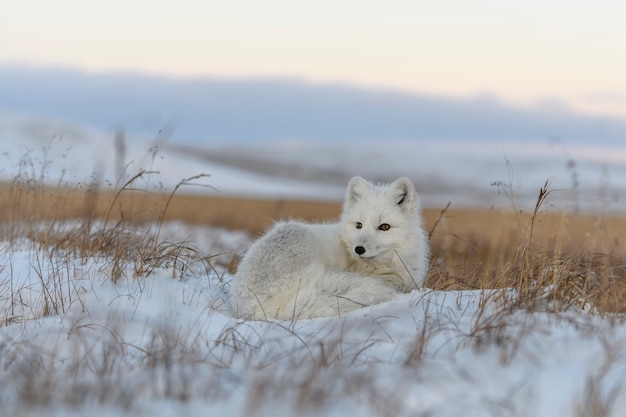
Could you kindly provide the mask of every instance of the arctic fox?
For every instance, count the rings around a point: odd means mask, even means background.
[[[230,297],[233,312],[237,317],[253,319],[299,319],[340,315],[361,307],[389,300],[398,292],[405,292],[422,287],[428,265],[429,249],[426,235],[423,229],[420,204],[412,182],[406,178],[401,178],[388,185],[375,185],[358,176],[349,181],[340,222],[333,224],[310,224],[293,221],[278,223],[250,247],[240,264],[232,282]]]

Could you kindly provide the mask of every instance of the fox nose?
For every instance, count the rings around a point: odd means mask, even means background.
[[[365,253],[366,251],[364,247],[362,246],[356,246],[355,248],[355,252],[359,255],[361,255]]]

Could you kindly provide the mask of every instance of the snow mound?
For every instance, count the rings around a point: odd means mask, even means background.
[[[505,310],[497,303],[491,291],[434,291],[425,289],[401,295],[389,303],[367,307],[342,317],[296,321],[243,321],[230,316],[228,306],[229,275],[211,255],[244,251],[250,239],[242,233],[173,223],[161,225],[160,237],[180,249],[176,257],[164,249],[159,262],[149,260],[155,255],[138,253],[124,258],[101,252],[80,256],[70,249],[52,249],[26,239],[3,243],[0,259],[0,402],[6,415],[176,416],[187,415],[364,415],[453,415],[474,416],[497,415],[618,415],[626,406],[626,324],[618,318],[594,316],[577,310],[558,314],[542,311]]]

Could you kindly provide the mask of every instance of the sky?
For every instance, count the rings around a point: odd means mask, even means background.
[[[541,1],[509,2],[480,0],[474,1],[330,1],[300,2],[281,0],[249,1],[112,1],[104,2],[23,0],[15,1],[0,0],[0,65],[22,65],[83,70],[93,72],[127,72],[176,77],[259,78],[286,78],[322,83],[337,83],[456,98],[490,95],[516,106],[567,107],[578,112],[626,119],[626,14],[626,2]]]

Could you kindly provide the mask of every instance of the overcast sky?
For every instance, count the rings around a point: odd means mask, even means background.
[[[306,2],[289,0],[151,1],[147,0],[94,2],[78,0],[0,0],[0,65],[24,65],[78,69],[97,72],[117,71],[146,73],[179,77],[200,76],[235,78],[284,77],[308,81],[346,83],[359,86],[379,87],[453,98],[465,98],[483,94],[492,94],[507,103],[525,106],[566,104],[576,111],[626,117],[626,2],[616,1],[529,0],[522,2],[476,0],[470,1],[407,1],[319,0]]]

